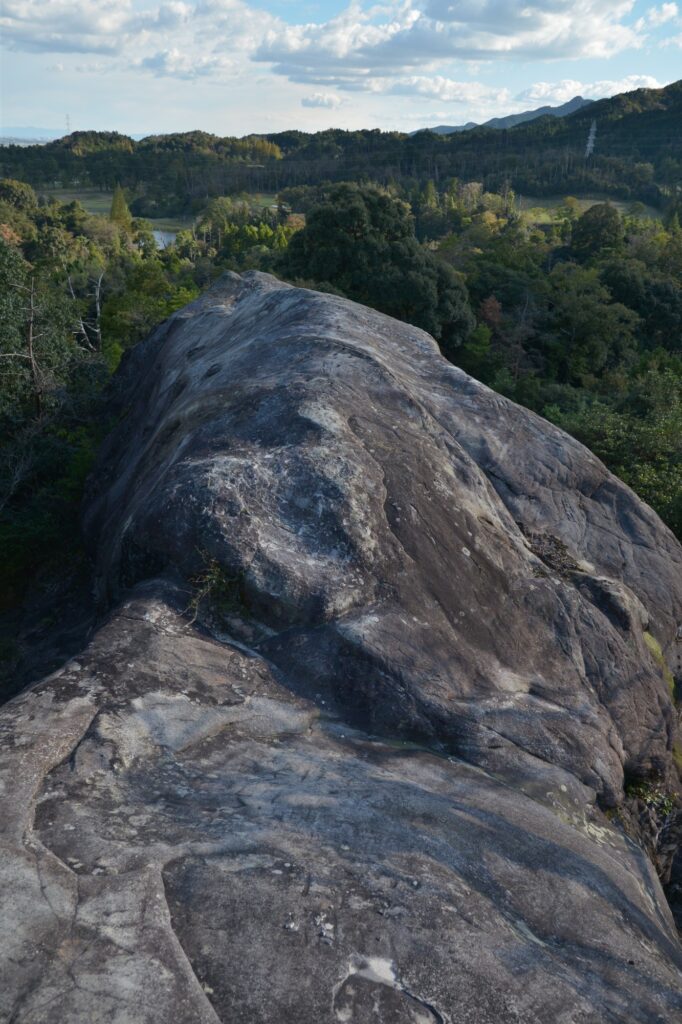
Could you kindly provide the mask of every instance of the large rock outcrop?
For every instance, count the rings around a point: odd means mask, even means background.
[[[670,1021],[682,1012],[682,949],[658,877],[633,828],[630,788],[673,794],[678,784],[674,753],[677,718],[671,684],[682,604],[682,549],[656,516],[579,444],[446,363],[425,333],[337,297],[291,288],[263,274],[227,275],[203,298],[172,317],[129,357],[118,378],[120,422],[104,446],[85,510],[103,622],[84,652],[1,710],[0,801],[3,884],[0,1020],[19,1024],[203,1022],[405,1024],[587,1024]]]

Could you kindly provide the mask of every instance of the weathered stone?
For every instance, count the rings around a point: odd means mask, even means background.
[[[678,783],[672,752],[677,717],[661,660],[669,659],[682,609],[682,549],[656,516],[578,443],[445,363],[427,334],[344,300],[288,287],[262,274],[224,277],[205,297],[174,316],[130,355],[119,375],[120,424],[105,444],[85,511],[101,603],[112,611],[81,656],[1,709],[0,778],[3,891],[0,1019],[22,1024],[189,1022],[413,1024],[583,1024],[669,1021],[682,1011],[682,949],[659,882],[646,853],[604,811],[622,804],[626,778],[652,779],[671,792]]]

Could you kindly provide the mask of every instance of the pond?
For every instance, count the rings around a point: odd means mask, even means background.
[[[157,245],[161,250],[174,243],[178,232],[158,229],[153,229],[153,234],[157,244]]]

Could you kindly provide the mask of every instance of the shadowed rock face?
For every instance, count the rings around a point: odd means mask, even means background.
[[[79,658],[6,705],[0,713],[0,801],[3,889],[0,1019],[15,1022],[333,1024],[531,1024],[672,1021],[682,1010],[682,950],[655,871],[642,850],[604,810],[621,806],[626,778],[654,778],[673,789],[676,713],[663,661],[674,665],[675,632],[682,615],[682,549],[653,513],[575,441],[446,364],[426,334],[345,300],[286,286],[263,274],[224,277],[204,298],[176,314],[130,356],[119,376],[121,422],[105,445],[87,502],[86,527],[96,561],[98,594],[110,615]],[[207,595],[192,623],[190,581]]]

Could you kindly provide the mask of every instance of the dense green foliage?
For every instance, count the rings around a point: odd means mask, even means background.
[[[520,193],[542,196],[568,192],[578,195],[599,192],[627,200],[634,198],[660,206],[682,183],[682,81],[661,90],[639,90],[592,104],[564,118],[544,117],[509,129],[481,128],[450,135],[439,135],[426,131],[410,136],[398,132],[329,130],[312,135],[292,130],[264,137],[222,138],[202,132],[150,137],[138,142],[116,133],[78,132],[43,146],[3,148],[0,152],[0,175],[26,181],[37,187],[93,187],[111,190],[118,182],[130,192],[132,214],[149,217],[201,211],[208,197],[247,191],[277,193],[284,188],[338,181],[370,181],[407,188],[422,187],[426,181],[445,182],[451,177],[482,182],[486,191],[502,193],[508,185]],[[595,153],[586,157],[586,140],[593,120],[597,126]]]
[[[121,312],[140,274],[161,260],[147,257],[137,248],[135,235],[117,224],[87,215],[78,205],[43,204],[0,188],[0,246],[0,545],[3,555],[0,577],[0,606],[9,604],[34,572],[69,551],[73,554],[78,550],[78,509],[83,483],[106,423],[102,420],[101,393],[111,367],[115,366],[123,349],[143,335],[155,323],[197,293],[196,287],[182,289],[164,272],[162,283],[147,276],[145,289],[138,291],[136,317],[143,322],[130,325]]]
[[[0,479],[0,548],[3,552],[0,606],[11,601],[30,573],[51,560],[64,547],[75,548],[78,533],[76,507],[98,437],[94,424],[96,398],[102,379],[101,367],[93,351],[82,348],[69,330],[76,314],[69,296],[53,288],[50,276],[40,266],[30,265],[13,245],[0,238]]]
[[[347,184],[334,187],[310,213],[305,228],[295,235],[278,266],[286,277],[328,283],[349,297],[429,331],[449,350],[456,348],[471,332],[474,326],[465,285],[457,273],[417,241],[409,206],[378,189]]]

